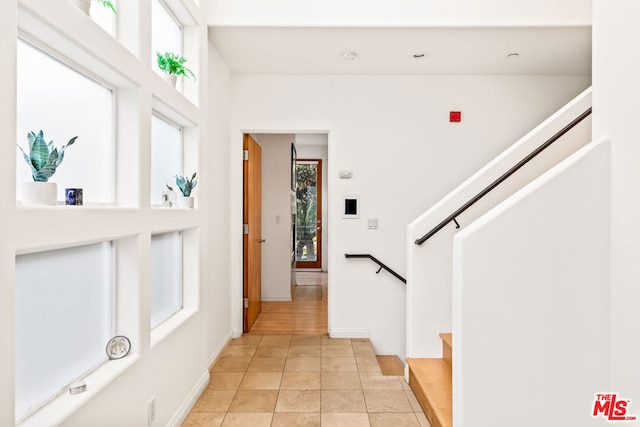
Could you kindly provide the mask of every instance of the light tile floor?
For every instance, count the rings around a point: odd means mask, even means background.
[[[212,369],[210,383],[185,421],[182,427],[233,427],[342,427],[430,427],[428,422],[415,396],[402,377],[383,376],[368,339],[331,339],[327,336],[281,335],[244,335],[227,346]]]

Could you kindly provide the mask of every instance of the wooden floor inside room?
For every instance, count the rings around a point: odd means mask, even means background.
[[[292,302],[262,302],[262,310],[248,334],[261,334],[311,335],[328,333],[327,304],[327,272],[309,272],[299,271],[295,273],[298,285],[291,286]]]

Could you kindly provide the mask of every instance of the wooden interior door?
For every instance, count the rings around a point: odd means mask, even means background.
[[[261,232],[261,192],[262,188],[261,177],[262,172],[261,147],[250,135],[244,134],[244,141],[245,158],[244,165],[244,212],[243,216],[244,232],[244,290],[243,294],[244,300],[244,332],[249,332],[261,310],[261,243],[263,242]]]

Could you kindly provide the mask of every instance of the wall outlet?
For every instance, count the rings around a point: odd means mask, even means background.
[[[156,415],[156,397],[152,397],[148,403],[148,425],[150,425],[154,422]]]

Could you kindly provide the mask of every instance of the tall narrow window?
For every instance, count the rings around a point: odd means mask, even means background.
[[[113,95],[111,90],[79,73],[25,42],[18,41],[17,64],[17,132],[19,145],[28,152],[27,133],[43,131],[46,142],[53,141],[57,147],[64,145],[75,135],[79,138],[65,153],[64,160],[49,181],[58,183],[58,201],[64,200],[64,187],[84,189],[84,202],[109,203],[113,201]],[[16,149],[16,180],[19,188],[21,182],[32,181],[32,174],[20,151]]]
[[[115,13],[101,2],[97,0],[91,0],[91,4],[90,13],[92,20],[95,22],[106,31],[113,36],[117,35],[116,34],[116,17]],[[117,0],[110,0],[117,12],[118,3]]]
[[[183,305],[182,300],[182,232],[171,232],[152,236],[151,245],[151,266],[152,270],[151,279],[151,328],[154,328],[181,309]]]
[[[61,391],[72,382],[106,360],[105,345],[114,334],[114,293],[112,251],[111,241],[96,244],[18,256],[16,256],[16,413],[18,417]]]
[[[296,226],[295,230],[296,248],[296,268],[321,268],[322,238],[321,228],[322,224],[322,194],[321,185],[322,181],[321,166],[321,160],[296,160]]]
[[[167,185],[171,186],[175,191],[180,191],[175,184],[175,175],[182,175],[182,155],[183,151],[182,134],[182,130],[162,119],[154,115],[152,119],[151,164],[151,186],[150,190],[151,194],[150,200],[152,205],[163,205],[162,193],[167,189]]]
[[[160,73],[156,60],[156,53],[171,52],[182,56],[182,29],[176,20],[165,6],[160,0],[152,0],[152,47],[153,69]],[[181,79],[178,79],[178,89],[181,90]]]

